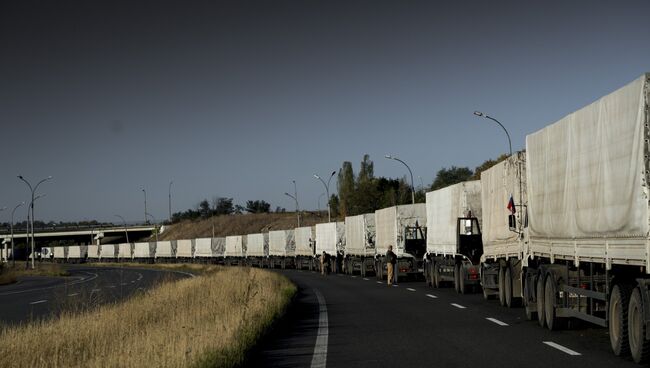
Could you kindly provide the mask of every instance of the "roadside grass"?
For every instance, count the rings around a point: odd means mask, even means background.
[[[110,262],[108,263],[84,263],[85,266],[100,267],[123,268],[133,268],[156,269],[185,272],[195,274],[200,274],[213,272],[222,268],[222,266],[206,264],[172,263],[129,263],[131,262],[115,263]]]
[[[276,318],[282,314],[296,291],[295,286],[285,277],[268,271],[251,268],[208,266],[210,269],[195,277],[172,282],[164,282],[121,303],[100,306],[81,313],[63,312],[58,318],[33,322],[22,326],[0,327],[0,367],[232,367],[242,364],[247,353]],[[27,345],[29,353],[24,352]]]
[[[47,263],[35,263],[35,269],[25,268],[25,263],[21,262],[17,263],[15,268],[8,264],[0,264],[0,285],[3,285],[13,283],[17,281],[18,277],[25,276],[46,276],[51,277],[70,276],[69,272],[61,267],[59,264]]]

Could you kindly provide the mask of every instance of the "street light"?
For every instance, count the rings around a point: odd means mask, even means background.
[[[385,155],[385,158],[390,159],[392,159],[401,162],[408,170],[410,174],[411,179],[412,199],[412,204],[415,204],[415,189],[414,185],[413,174],[410,168],[405,162],[398,158],[390,155]]]
[[[169,186],[169,221],[171,224],[172,218],[171,199],[171,189],[173,182],[174,181],[170,181]]]
[[[144,206],[145,220],[145,224],[148,224],[147,214],[147,202],[146,191],[144,187],[143,186],[142,191],[144,194]]]
[[[320,216],[320,200],[324,195],[325,197],[326,193],[321,193],[321,194],[318,198],[318,206],[319,218]]]
[[[505,127],[497,120],[494,118],[482,113],[483,112],[478,111],[474,111],[474,115],[478,116],[479,117],[483,117],[491,120],[497,123],[504,131],[505,132],[508,139],[509,147],[509,153],[511,157],[512,155],[512,150],[511,139],[509,134]]]
[[[145,213],[145,216],[150,216],[153,220],[154,225],[155,229],[154,231],[155,235],[156,242],[158,242],[158,231],[157,222],[154,216],[149,213]]]
[[[114,216],[119,218],[123,221],[125,233],[126,238],[126,242],[129,243],[129,241],[127,227],[125,219],[122,216],[118,215],[114,215]]]
[[[11,239],[12,259],[13,266],[15,269],[15,260],[14,239],[13,227],[14,221],[14,214],[17,209],[18,208],[26,204],[25,203],[24,201],[14,207],[12,211],[11,219],[11,223],[10,227],[11,231]]]
[[[37,199],[47,196],[45,195],[47,194],[40,194],[42,195],[37,195],[28,207],[27,215],[26,228],[26,254],[28,249],[29,244],[30,226],[29,227],[30,221],[30,208],[33,208],[33,205]],[[32,241],[34,236],[33,233],[34,229],[33,220],[33,215],[32,217],[31,227],[32,233]],[[26,258],[26,265],[25,267],[27,270],[28,266],[28,258]],[[32,244],[32,254],[34,250],[33,247],[33,242]],[[33,214],[33,209],[32,212]]]
[[[5,243],[4,249],[4,253],[2,254],[0,254],[0,263],[8,261],[7,260],[7,247]],[[1,209],[0,207],[0,212],[4,211],[7,207],[2,207]],[[3,258],[4,256],[4,260]]]
[[[300,217],[299,206],[297,197],[294,196],[286,192],[284,194],[287,196],[292,198],[293,199],[294,199],[296,206],[297,217],[298,223],[298,227],[300,227]]]
[[[46,181],[53,179],[53,176],[48,176],[47,178],[40,180],[33,188],[31,185],[22,175],[18,175],[18,178],[27,184],[31,192],[31,200],[30,207],[28,211],[28,217],[29,215],[29,210],[31,210],[31,225],[32,237],[31,242],[32,264],[32,269],[34,269],[34,220],[35,216],[34,213],[34,209],[35,193],[39,185]]]
[[[330,204],[329,185],[332,178],[336,173],[336,171],[333,171],[330,176],[327,182],[327,184],[319,175],[315,174],[313,175],[316,179],[320,180],[324,186],[326,190],[327,199],[328,213],[328,222],[331,222],[331,211]]]

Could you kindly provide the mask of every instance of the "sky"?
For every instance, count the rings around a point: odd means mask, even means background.
[[[131,221],[144,220],[144,187],[149,212],[159,221],[167,218],[170,180],[173,212],[195,207],[202,198],[232,197],[238,205],[257,198],[292,211],[295,203],[283,193],[292,193],[295,179],[301,209],[316,209],[324,187],[312,174],[324,176],[340,168],[343,161],[351,161],[356,172],[365,153],[375,162],[375,176],[403,177],[409,173],[401,163],[383,158],[389,153],[405,161],[412,168],[416,186],[431,184],[438,170],[452,165],[473,167],[508,151],[507,139],[498,124],[472,115],[478,109],[498,119],[509,130],[514,151],[525,148],[525,137],[650,71],[649,1],[335,1],[68,1],[7,0],[0,2],[0,204],[0,222],[9,222],[12,207],[31,198],[28,187],[15,176],[22,175],[33,184],[50,175],[54,178],[39,187],[37,193],[47,195],[36,202],[36,219],[46,221],[117,221],[116,213]],[[329,192],[337,192],[334,179]],[[25,218],[23,209],[15,216]]]

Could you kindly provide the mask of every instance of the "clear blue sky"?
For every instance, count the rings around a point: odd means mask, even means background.
[[[296,180],[301,207],[314,210],[323,185],[311,176],[338,170],[345,159],[353,162],[356,171],[364,153],[371,154],[377,176],[402,177],[406,168],[382,157],[389,152],[406,161],[427,186],[440,168],[454,165],[472,168],[507,151],[507,140],[498,126],[471,113],[479,109],[499,119],[509,129],[515,150],[523,149],[526,135],[539,129],[650,71],[649,1],[314,1],[47,1],[9,0],[0,3],[0,107],[1,136],[0,205],[10,207],[28,198],[27,187],[15,177],[20,173],[32,181],[51,175],[56,178],[38,190],[48,195],[36,204],[37,220],[116,220],[115,213],[134,221],[144,218],[142,186],[147,190],[149,211],[159,220],[167,217],[168,182],[172,180],[173,211],[194,207],[203,198],[226,195],[242,205],[247,199],[261,199],[291,210],[294,202],[282,193],[293,191],[292,180]],[[10,219],[7,211],[0,213],[0,223]]]

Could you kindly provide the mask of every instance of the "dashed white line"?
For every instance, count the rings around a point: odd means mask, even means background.
[[[554,348],[559,350],[569,355],[576,356],[582,355],[579,353],[563,346],[553,342],[549,341],[543,341],[543,343]]]
[[[79,293],[71,293],[73,294],[68,294],[68,297],[73,297],[79,295]]]
[[[417,290],[412,288],[407,288],[408,291],[414,292]]]
[[[503,326],[509,326],[508,324],[499,320],[494,318],[489,317],[485,319],[489,321],[490,321],[498,325]]]
[[[449,303],[453,306],[460,309],[466,309],[466,307],[456,303]]]
[[[31,302],[28,304],[32,305],[39,304],[47,302],[47,300],[40,300],[38,301]]]
[[[376,281],[377,284],[383,284],[383,282],[381,281]]]
[[[328,336],[328,316],[326,302],[319,290],[315,289],[313,290],[318,300],[319,306],[319,324],[315,346],[311,363],[311,368],[325,368],[327,360]]]
[[[351,278],[356,278],[358,276],[353,276],[355,275],[351,276]]]
[[[364,281],[369,281],[369,279],[367,278],[363,278]]]
[[[437,296],[430,294],[426,294],[426,296],[430,298],[435,298],[433,299],[437,298]]]

